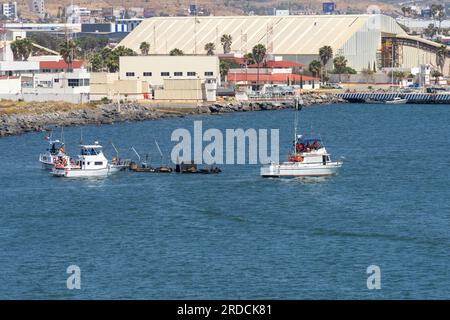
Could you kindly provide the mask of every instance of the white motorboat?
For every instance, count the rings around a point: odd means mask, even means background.
[[[272,163],[262,166],[260,170],[260,175],[263,177],[285,178],[306,177],[313,177],[328,176],[336,174],[339,168],[341,168],[343,163],[342,161],[331,161],[330,156],[321,140],[316,138],[307,139],[300,135],[297,135],[297,122],[298,112],[295,112],[294,141],[294,149],[289,157],[287,162],[277,163]],[[301,109],[297,99],[297,110]]]
[[[261,168],[261,177],[311,177],[328,176],[336,174],[338,170],[342,165],[342,161],[331,161],[330,156],[322,142],[318,139],[305,139],[301,136],[297,136],[295,151],[289,156],[288,162],[277,163],[273,163],[266,165]]]
[[[385,104],[406,104],[408,101],[408,99],[403,99],[399,97],[395,97],[395,98],[391,100],[387,100],[386,99]]]
[[[64,143],[59,140],[50,140],[50,138],[46,138],[48,139],[49,146],[46,151],[45,153],[40,154],[39,158],[39,162],[41,163],[43,169],[51,170],[57,161],[68,156],[65,153],[65,147]]]
[[[126,165],[120,163],[117,158],[113,157],[112,162],[108,161],[103,152],[103,147],[96,142],[94,145],[80,145],[81,152],[77,159],[70,159],[68,162],[66,158],[56,163],[52,171],[52,175],[59,177],[105,177],[125,169]]]

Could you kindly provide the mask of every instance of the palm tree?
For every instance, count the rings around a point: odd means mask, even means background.
[[[221,60],[219,66],[221,78],[221,80],[224,80],[228,73],[231,67],[231,63],[229,61]],[[235,80],[236,82],[236,79]]]
[[[347,65],[347,59],[343,56],[336,56],[333,61],[335,71],[339,74],[339,82],[341,82],[341,74],[345,72]]]
[[[261,44],[257,44],[257,45],[253,47],[252,52],[253,59],[254,59],[257,65],[257,86],[258,92],[260,87],[259,84],[259,71],[261,62],[263,62],[266,56],[266,51],[267,51],[265,46]]]
[[[445,11],[443,5],[439,4],[432,4],[431,7],[431,13],[434,20],[438,20],[440,24],[439,25],[439,30],[441,29],[441,25],[442,21],[445,17]]]
[[[105,61],[104,60],[102,57],[102,54],[97,52],[98,53],[95,53],[90,57],[89,62],[91,67],[91,71],[96,72],[101,72],[103,69]]]
[[[76,54],[76,52],[78,48],[76,44],[73,40],[69,40],[62,43],[60,49],[60,54],[63,59],[70,69],[72,68],[72,64]]]
[[[169,52],[170,57],[171,56],[183,56],[184,54],[184,53],[181,49],[175,48],[173,49]]]
[[[140,48],[139,48],[141,52],[141,54],[145,56],[149,54],[150,46],[150,44],[149,43],[144,41],[140,44]]]
[[[11,43],[11,48],[15,60],[19,60],[26,61],[31,54],[34,48],[33,43],[30,39],[26,38],[22,39],[20,39],[16,40]]]
[[[232,36],[228,34],[223,34],[220,40],[223,47],[224,54],[226,54],[230,52],[231,50],[232,40]]]
[[[326,66],[328,62],[332,57],[333,55],[333,51],[331,47],[329,46],[324,46],[319,49],[319,54],[320,60],[322,64],[323,69],[322,70],[322,76],[324,72],[325,74],[326,76]],[[322,80],[324,80],[323,78]]]
[[[212,56],[214,55],[214,51],[216,50],[215,44],[211,42],[207,43],[206,43],[204,48],[207,53],[208,56]]]
[[[247,65],[255,64],[255,59],[254,61],[253,55],[252,53],[248,53],[246,54],[245,54],[243,58],[244,58],[244,64]]]
[[[431,75],[435,80],[435,84],[439,83],[438,82],[438,78],[442,76],[442,73],[441,72],[437,70],[433,70],[431,74]]]
[[[313,75],[315,77],[320,73],[321,69],[321,62],[317,60],[313,60],[309,65],[309,70]]]
[[[17,41],[13,41],[10,45],[11,50],[13,54],[14,60],[21,60],[21,56],[19,48],[20,48],[20,43],[18,41],[20,40],[15,40]]]
[[[445,63],[447,55],[447,46],[445,45],[441,45],[436,51],[436,63],[440,69],[440,72],[443,73],[443,70]]]

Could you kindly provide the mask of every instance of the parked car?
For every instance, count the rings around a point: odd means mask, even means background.
[[[336,83],[325,83],[324,85],[323,83],[321,87],[327,89],[343,89],[343,88],[340,84]]]

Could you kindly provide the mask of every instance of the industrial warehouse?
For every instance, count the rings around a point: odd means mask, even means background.
[[[347,59],[348,65],[358,71],[375,65],[377,69],[386,68],[411,68],[426,64],[436,67],[436,52],[440,46],[438,43],[408,35],[394,19],[388,16],[379,14],[359,15],[264,16],[182,17],[157,17],[144,20],[126,37],[119,44],[138,52],[141,42],[150,43],[150,54],[167,54],[174,48],[180,49],[186,54],[205,54],[205,44],[214,43],[218,53],[221,53],[221,36],[227,34],[232,36],[231,53],[243,55],[251,51],[255,45],[262,44],[266,46],[268,53],[279,56],[284,60],[294,61],[306,65],[318,57],[319,48],[326,45],[331,47],[335,56],[342,55]],[[449,60],[447,56],[443,70],[444,75],[449,75]]]

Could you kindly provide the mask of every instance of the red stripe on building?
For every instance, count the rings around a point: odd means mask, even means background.
[[[308,76],[304,76],[296,74],[269,74],[271,75],[263,74],[259,74],[259,82],[280,82],[284,83],[291,82],[300,82],[301,80],[306,81],[318,81],[321,79],[317,78]],[[258,82],[258,75],[253,73],[245,74],[247,73],[228,73],[227,80],[233,82]]]
[[[71,68],[73,69],[77,69],[81,68],[84,64],[84,61],[80,60],[74,60],[70,66],[63,60],[58,60],[60,61],[43,61],[39,62],[40,69],[67,69]]]

